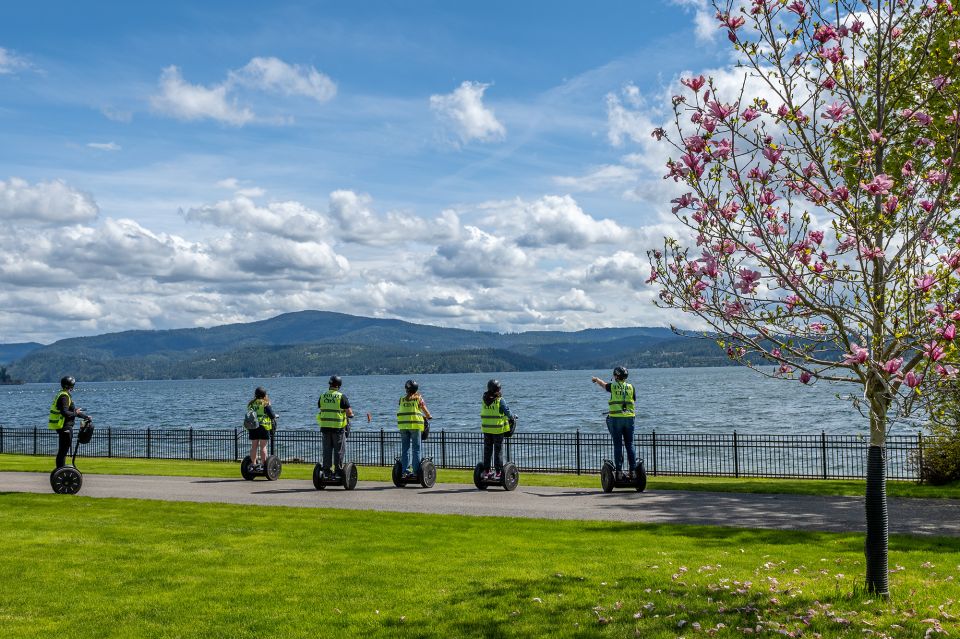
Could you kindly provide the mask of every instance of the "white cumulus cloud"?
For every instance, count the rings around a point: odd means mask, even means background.
[[[306,240],[318,237],[328,229],[329,225],[324,215],[296,201],[273,202],[263,206],[258,205],[249,197],[239,193],[236,197],[211,204],[189,209],[185,214],[185,219],[216,226],[258,232],[296,240]]]
[[[97,217],[99,209],[92,196],[88,193],[74,189],[61,180],[31,184],[19,178],[12,177],[7,181],[0,180],[0,219],[25,221],[41,224],[73,224],[91,221]]]
[[[95,142],[87,143],[87,147],[99,150],[106,151],[118,151],[122,149],[122,147],[114,142],[101,143]]]
[[[0,47],[0,75],[17,73],[17,71],[26,70],[32,68],[31,63],[25,58],[8,49]]]
[[[333,80],[313,67],[296,64],[289,64],[275,57],[255,57],[245,66],[229,73],[228,80],[231,84],[245,86],[271,93],[305,96],[320,102],[330,101],[336,94],[337,88]]]
[[[494,225],[508,230],[517,237],[517,244],[526,247],[546,247],[564,245],[572,249],[578,249],[590,244],[623,242],[630,236],[631,231],[611,219],[597,219],[583,211],[574,198],[568,195],[561,196],[549,195],[533,201],[516,200],[491,203],[482,206],[490,211],[490,220]]]
[[[235,101],[228,96],[229,85],[223,84],[208,87],[189,83],[184,80],[179,69],[175,66],[169,66],[163,70],[159,82],[160,93],[151,97],[151,103],[154,109],[161,113],[178,119],[190,121],[204,119],[212,119],[220,122],[237,126],[241,126],[253,120],[255,116],[250,109],[238,106]]]
[[[430,107],[445,124],[465,143],[475,140],[482,142],[502,140],[506,134],[506,128],[496,117],[493,111],[483,104],[484,91],[491,85],[477,82],[465,81],[450,94],[436,94],[430,96]]]

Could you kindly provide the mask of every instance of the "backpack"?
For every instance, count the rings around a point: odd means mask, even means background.
[[[256,410],[252,408],[249,408],[246,413],[244,418],[243,425],[246,430],[251,431],[260,427],[260,421]]]

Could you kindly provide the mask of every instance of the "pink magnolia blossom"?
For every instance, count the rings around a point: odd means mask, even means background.
[[[704,75],[700,75],[694,78],[685,79],[681,79],[681,83],[686,86],[692,90],[696,93],[704,86],[706,81]]]
[[[864,26],[863,22],[859,20],[855,20],[850,27],[850,31],[855,34],[860,34],[863,30]]]
[[[928,126],[932,123],[933,119],[930,115],[921,111],[917,111],[912,113],[912,118],[916,121],[923,126]]]
[[[720,120],[726,119],[729,115],[735,111],[737,105],[723,104],[717,101],[712,101],[707,104],[708,112],[714,117]]]
[[[946,356],[943,347],[932,340],[929,344],[925,345],[924,353],[931,361],[936,362],[942,360]]]
[[[953,324],[949,324],[938,332],[943,339],[947,341],[953,341],[956,336],[956,326]]]
[[[779,199],[779,198],[773,191],[769,190],[764,190],[758,199],[758,202],[763,205],[767,206],[771,205]]]
[[[899,27],[894,27],[890,32],[891,38],[894,39],[898,38],[903,33],[903,29]]]
[[[755,109],[751,107],[746,108],[741,114],[741,115],[746,122],[749,122],[759,117],[760,113]]]
[[[777,373],[781,375],[788,375],[794,371],[793,367],[785,363],[784,363],[779,366]]]
[[[873,260],[880,259],[886,256],[883,249],[879,247],[863,247],[861,250],[861,254],[864,259]]]
[[[889,189],[893,186],[893,181],[887,174],[877,174],[870,183],[860,183],[861,188],[862,188],[872,195],[885,195],[889,193]]]
[[[762,155],[774,165],[778,162],[782,155],[782,150],[778,148],[770,146],[772,147],[767,147],[762,150]]]
[[[935,142],[931,139],[926,137],[919,137],[912,143],[918,147],[931,147],[935,146]]]
[[[838,101],[826,108],[825,112],[821,114],[821,117],[827,119],[838,122],[843,120],[854,111],[846,104]]]
[[[828,77],[820,84],[825,90],[830,91],[834,89],[837,85],[836,81],[832,77]]]
[[[818,27],[815,32],[813,38],[823,44],[837,37],[837,32],[830,24],[823,24]]]
[[[939,184],[945,182],[948,177],[948,173],[945,171],[936,170],[932,170],[927,173],[926,181],[931,184]]]
[[[787,232],[787,227],[779,222],[775,222],[768,226],[768,230],[770,234],[776,236],[785,235]]]
[[[898,204],[898,198],[894,195],[890,195],[887,199],[884,204],[884,208],[888,214],[892,214],[896,211]]]
[[[818,55],[824,59],[836,64],[840,62],[846,58],[842,46],[838,45],[830,48],[822,47],[817,51]]]
[[[814,322],[810,324],[810,328],[816,332],[821,334],[826,332],[827,328],[826,324],[819,322]]]
[[[929,291],[933,286],[936,280],[935,276],[931,274],[927,274],[920,278],[915,278],[914,282],[917,290],[925,293]]]
[[[686,148],[688,151],[696,153],[703,151],[706,146],[706,140],[701,136],[697,135],[688,137],[683,140]]]
[[[905,177],[911,177],[914,173],[913,165],[912,160],[907,160],[903,165],[901,170],[901,174]]]
[[[896,358],[886,361],[882,366],[883,370],[887,373],[892,375],[896,373],[901,367],[903,362],[903,358]]]
[[[740,281],[735,285],[735,289],[740,291],[745,294],[751,294],[755,292],[758,284],[758,281],[761,276],[760,272],[751,270],[747,268],[742,268],[740,271]]]
[[[792,12],[797,14],[801,19],[805,18],[807,14],[807,10],[805,2],[801,0],[795,0],[788,5],[787,4],[787,9]]]
[[[809,232],[809,238],[812,243],[819,245],[823,242],[825,235],[823,231],[818,230],[814,230]]]
[[[730,139],[724,138],[715,144],[711,154],[713,158],[724,159],[728,158],[734,149]]]
[[[702,174],[704,170],[704,165],[698,157],[690,153],[687,153],[681,156],[681,159],[691,172],[693,172],[699,178]]]
[[[718,122],[714,119],[709,117],[702,120],[701,125],[708,133],[713,133],[715,130]]]
[[[671,203],[676,205],[671,209],[674,214],[681,210],[689,207],[697,201],[693,198],[693,194],[688,192],[677,198],[671,200]]]
[[[656,282],[656,281],[659,276],[659,272],[655,269],[651,269],[651,271],[650,275],[646,281],[645,282],[645,283],[650,284]]]
[[[809,384],[813,376],[807,371],[802,371],[798,379],[804,384]]]
[[[852,342],[851,347],[851,352],[844,355],[843,364],[862,364],[867,361],[869,354],[868,350]]]
[[[935,368],[936,372],[943,377],[952,378],[956,376],[957,370],[954,366],[937,364]]]
[[[934,203],[929,200],[923,199],[918,204],[924,211],[929,212],[934,208]]]
[[[942,75],[938,75],[930,81],[936,91],[941,91],[947,86],[952,83],[952,80]]]
[[[916,375],[913,371],[909,371],[904,377],[904,382],[909,388],[914,389],[918,387],[923,381],[923,376]]]
[[[788,310],[792,311],[794,307],[802,303],[802,299],[795,295],[788,295],[784,300],[787,306]]]
[[[881,134],[883,133],[875,129],[871,129],[868,136],[871,141],[875,144],[882,144],[886,142],[886,138]]]

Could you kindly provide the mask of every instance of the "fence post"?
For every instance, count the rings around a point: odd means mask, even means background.
[[[107,432],[107,443],[108,453],[107,457],[110,458],[112,457],[112,428],[108,427]]]
[[[239,458],[239,437],[238,430],[235,426],[234,431],[234,461],[237,461]]]
[[[923,439],[922,432],[918,430],[917,435],[918,459],[918,466],[917,470],[918,474],[918,481],[922,483],[923,479]]]
[[[735,429],[733,433],[734,464],[735,478],[739,478],[740,475],[739,470],[738,438],[737,432]]]
[[[652,475],[657,476],[657,443],[656,432],[654,429],[652,432]]]
[[[380,452],[379,466],[385,466],[385,435],[384,430],[382,427],[379,434]]]
[[[276,455],[275,451],[276,445],[275,441],[278,433],[274,430],[270,432],[272,432],[273,436],[269,437],[270,447],[270,455]]]
[[[37,430],[37,426],[33,427],[33,455],[37,455],[37,443],[38,443],[37,439],[38,435]]]
[[[146,455],[147,459],[151,459],[151,429],[148,427],[146,435]]]
[[[440,433],[441,439],[441,468],[446,468],[446,451],[445,430],[442,429]]]
[[[822,477],[825,481],[828,477],[827,460],[827,452],[825,431],[823,429],[821,432],[821,445],[822,467]]]
[[[192,460],[193,458],[193,429],[192,426],[189,430],[189,447],[188,445],[189,453],[189,459]]]
[[[0,454],[4,453],[3,452],[3,428],[4,427],[0,426]]]
[[[579,427],[576,431],[576,474],[579,475],[581,474],[581,441],[580,430]]]

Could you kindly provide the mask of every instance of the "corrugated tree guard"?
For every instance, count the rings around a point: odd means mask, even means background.
[[[888,573],[888,516],[886,492],[885,451],[883,447],[873,445],[869,447],[865,499],[867,527],[865,545],[866,571],[866,585],[869,593],[889,598]]]

